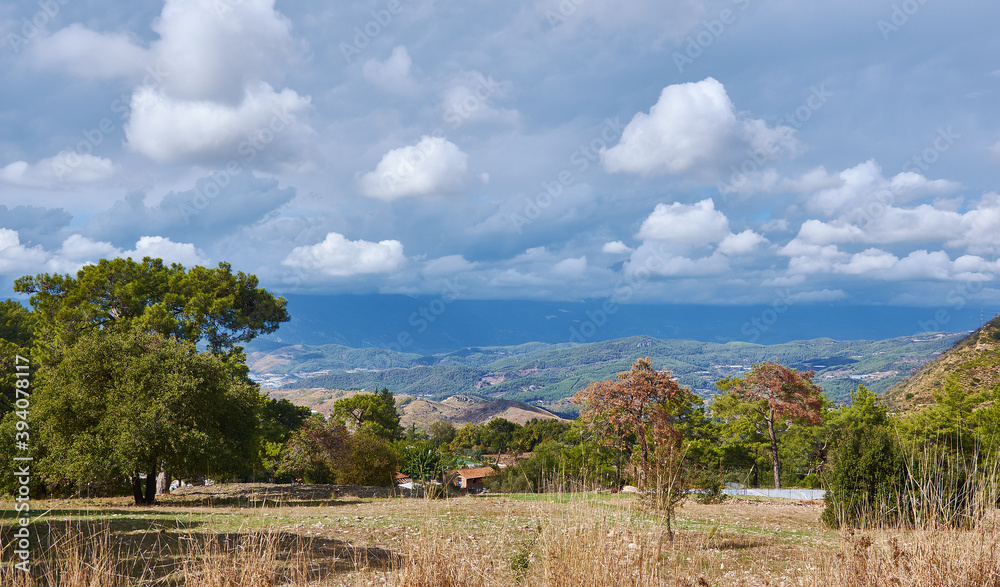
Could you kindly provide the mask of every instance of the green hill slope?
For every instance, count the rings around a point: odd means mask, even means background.
[[[921,368],[908,378],[892,388],[887,392],[886,397],[891,406],[901,411],[911,410],[921,405],[932,403],[934,393],[940,390],[949,377],[956,377],[961,385],[972,393],[987,391],[1000,392],[1000,315],[958,342],[951,348]]]

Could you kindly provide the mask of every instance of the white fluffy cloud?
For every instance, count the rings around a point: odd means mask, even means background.
[[[975,208],[962,215],[962,229],[948,244],[952,246],[965,246],[969,252],[995,255],[1000,254],[1000,194],[993,192],[986,195],[976,204]]]
[[[12,275],[24,273],[45,271],[57,273],[73,273],[85,265],[103,259],[130,257],[137,260],[147,257],[160,258],[169,263],[180,263],[186,266],[206,265],[210,262],[193,244],[172,242],[169,238],[158,236],[145,236],[139,239],[132,250],[124,251],[107,242],[96,241],[79,234],[72,234],[65,239],[58,250],[48,252],[39,246],[29,248],[21,245],[17,231],[0,228],[0,275]]]
[[[663,203],[657,204],[654,210],[642,224],[637,236],[641,239],[694,245],[720,242],[730,234],[728,218],[720,211],[716,210],[712,199],[706,199],[692,205],[687,205],[676,202],[668,205]]]
[[[131,99],[132,116],[125,128],[129,146],[156,161],[167,163],[239,160],[247,164],[268,166],[278,164],[294,170],[309,166],[309,143],[314,133],[304,118],[311,100],[290,89],[275,90],[270,82],[280,82],[283,71],[293,62],[295,51],[290,22],[274,8],[274,0],[242,0],[238,3],[195,0],[168,0],[153,28],[161,36],[151,47],[158,73],[157,84],[138,88]]]
[[[114,258],[121,255],[121,250],[115,247],[111,243],[100,241],[96,241],[79,234],[73,234],[65,239],[61,247],[57,253],[58,257],[74,262],[98,260],[102,258]]]
[[[706,199],[691,205],[676,203],[669,204],[660,203],[642,224],[637,235],[644,242],[631,254],[625,273],[637,271],[641,267],[654,274],[669,276],[696,276],[721,274],[729,270],[728,257],[751,253],[768,240],[749,228],[738,234],[731,233],[729,219],[720,211],[715,209],[713,199]],[[694,247],[716,245],[714,252],[706,257],[697,258],[688,256]]]
[[[405,46],[396,46],[390,55],[384,62],[373,59],[366,61],[362,69],[363,76],[371,84],[394,93],[406,94],[413,92],[416,88],[416,84],[411,75],[411,68],[412,62]]]
[[[657,102],[648,113],[638,112],[624,130],[618,144],[601,152],[604,168],[609,172],[626,172],[649,176],[668,174],[677,175],[704,169],[717,169],[732,161],[736,153],[746,150],[767,152],[768,158],[782,151],[794,151],[797,147],[794,130],[788,127],[770,128],[762,120],[744,119],[738,117],[723,85],[712,77],[702,81],[671,85],[664,88]]]
[[[625,275],[638,275],[644,273],[672,277],[690,277],[720,275],[726,273],[730,270],[728,259],[723,255],[716,253],[706,257],[696,258],[676,254],[667,247],[657,243],[645,242],[632,253],[624,268]]]
[[[368,274],[389,273],[398,270],[406,263],[402,244],[396,240],[384,240],[377,243],[362,240],[350,241],[341,234],[330,232],[323,241],[314,245],[295,247],[281,264],[309,271],[318,271],[328,276],[343,277]]]
[[[258,157],[279,161],[303,161],[309,155],[303,151],[302,144],[313,132],[302,120],[311,100],[289,89],[277,92],[268,84],[262,82],[247,89],[244,99],[235,107],[220,102],[175,100],[165,93],[151,87],[138,88],[131,98],[132,115],[125,128],[129,146],[155,161],[169,163],[237,160],[243,162],[251,162]]]
[[[39,247],[28,248],[21,244],[18,232],[13,230],[0,228],[0,275],[13,276],[18,276],[23,273],[39,269],[45,261],[47,256],[44,250]]]
[[[441,137],[424,136],[417,144],[391,150],[384,155],[373,171],[366,173],[359,178],[360,190],[367,196],[388,201],[405,197],[438,195],[454,191],[462,184],[468,167],[467,156],[456,145]]]
[[[602,247],[601,252],[611,254],[622,254],[631,252],[633,250],[621,241],[606,242]]]
[[[80,77],[106,79],[120,76],[140,83],[132,92],[130,116],[125,128],[128,147],[160,163],[194,163],[239,160],[246,164],[269,166],[280,164],[297,170],[308,166],[312,131],[304,116],[311,100],[290,89],[274,90],[298,52],[288,19],[274,9],[274,0],[242,0],[238,2],[206,2],[202,0],[166,0],[160,15],[151,26],[160,37],[145,48],[127,34],[95,32],[75,23],[36,43],[32,59],[39,67],[58,67]]]
[[[79,77],[99,79],[128,78],[137,78],[141,76],[150,61],[148,51],[128,35],[121,33],[101,33],[89,30],[77,22],[37,42],[32,44],[30,56],[36,67],[51,69],[60,69]]]
[[[855,219],[876,213],[885,206],[904,203],[920,197],[950,194],[961,188],[959,184],[945,180],[930,180],[919,174],[911,172],[900,173],[890,178],[884,177],[880,166],[872,159],[834,175],[828,174],[824,168],[816,169],[795,181],[787,182],[787,187],[808,193],[808,204],[810,208],[829,216],[846,215]]]
[[[766,238],[750,229],[748,229],[738,234],[731,234],[725,237],[718,245],[717,251],[725,255],[740,255],[752,252],[759,246],[767,242]]]
[[[243,99],[246,86],[260,81],[278,81],[295,54],[295,42],[291,35],[291,23],[274,8],[275,0],[241,0],[237,2],[206,2],[202,0],[167,0],[152,28],[161,36],[151,47],[154,59],[163,67],[162,85],[173,98],[193,101],[208,100],[236,105]]]
[[[276,0],[241,0],[237,2],[207,2],[203,0],[166,0],[160,15],[151,26],[160,37],[146,48],[135,38],[126,34],[96,32],[75,23],[38,42],[31,52],[36,66],[58,68],[79,77],[103,79],[118,77],[133,78],[141,76],[155,83],[175,99],[225,102],[234,106],[242,99],[246,85],[261,80],[278,81],[297,51],[289,20],[273,8]]]
[[[166,237],[156,236],[143,236],[137,242],[133,250],[124,252],[119,256],[140,259],[147,257],[160,258],[169,263],[179,263],[186,266],[207,265],[210,261],[191,243],[175,243]]]
[[[586,272],[588,264],[586,256],[582,256],[578,258],[568,258],[560,261],[553,266],[553,272],[557,275],[566,278],[581,278]]]
[[[909,208],[890,206],[880,206],[872,209],[871,214],[862,215],[860,221],[853,223],[847,218],[857,218],[851,211],[846,211],[844,217],[829,222],[813,219],[804,222],[793,242],[809,245],[822,245],[851,243],[874,244],[919,243],[942,243],[951,247],[961,247],[972,253],[1000,253],[1000,195],[988,194],[971,209],[962,213],[950,209],[924,204]]]
[[[796,238],[790,243],[778,251],[781,255],[790,256],[789,269],[790,274],[816,274],[820,273],[849,275],[887,281],[925,280],[977,280],[992,279],[1000,273],[1000,263],[971,255],[963,255],[954,260],[944,251],[915,250],[901,258],[885,250],[872,248],[851,255],[832,244],[823,246],[804,243]]]
[[[114,164],[108,159],[87,154],[79,154],[63,150],[55,156],[41,160],[34,164],[30,164],[24,161],[17,161],[0,168],[0,182],[26,187],[41,188],[49,188],[71,184],[84,184],[107,180],[115,173]]]

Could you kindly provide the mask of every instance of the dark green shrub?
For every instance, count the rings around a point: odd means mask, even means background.
[[[883,523],[893,524],[906,521],[911,513],[907,500],[905,459],[898,444],[888,428],[882,427],[865,427],[851,430],[846,433],[832,452],[832,469],[827,478],[826,507],[822,515],[823,522],[834,529],[842,525],[855,526],[867,526]]]
[[[708,504],[720,503],[725,500],[727,496],[723,492],[725,486],[723,477],[714,469],[703,469],[694,480],[693,488],[697,491],[694,495],[697,503]]]
[[[821,480],[816,473],[810,473],[802,479],[800,483],[801,486],[806,489],[818,489],[822,486]]]

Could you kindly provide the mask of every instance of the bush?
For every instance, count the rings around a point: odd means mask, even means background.
[[[906,472],[905,461],[900,448],[887,427],[863,427],[848,431],[834,449],[832,456],[833,466],[827,481],[826,506],[821,518],[829,527],[837,528],[842,525],[855,526],[868,526],[880,522],[894,523],[901,521],[909,515],[910,509],[906,503]]]
[[[819,489],[822,485],[821,481],[819,477],[816,473],[810,473],[802,479],[800,483],[801,486],[806,489]]]
[[[698,503],[705,504],[711,504],[720,503],[725,500],[727,496],[722,492],[725,487],[723,478],[717,471],[710,469],[703,469],[696,478],[693,487],[697,492],[694,497]]]

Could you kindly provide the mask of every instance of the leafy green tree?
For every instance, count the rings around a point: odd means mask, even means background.
[[[562,446],[557,441],[549,441],[538,446],[530,458],[520,462],[515,466],[501,469],[486,479],[486,484],[491,490],[508,493],[537,493],[546,491],[549,487],[559,485],[561,474],[565,469],[565,460],[562,454]]]
[[[444,420],[439,420],[434,422],[430,426],[430,438],[434,445],[438,447],[450,444],[455,437],[456,431],[455,427],[451,422]]]
[[[285,451],[281,456],[281,471],[287,471],[293,476],[301,479],[307,483],[334,483],[337,479],[338,474],[344,467],[351,450],[351,440],[350,435],[343,423],[333,418],[326,419],[320,414],[314,414],[301,425],[291,432]]]
[[[271,482],[275,482],[281,468],[283,455],[292,432],[300,427],[311,416],[311,411],[308,407],[298,406],[285,398],[279,399],[265,398],[261,418],[261,444],[259,450],[259,459],[260,463]],[[289,480],[283,477],[283,482]]]
[[[850,403],[833,413],[830,421],[835,432],[865,428],[878,427],[888,427],[891,423],[887,406],[880,400],[876,394],[863,385],[859,385],[856,389],[850,393]]]
[[[956,456],[969,457],[979,453],[990,452],[990,446],[984,451],[983,440],[992,436],[988,431],[997,425],[989,423],[988,415],[996,412],[976,410],[979,406],[1000,398],[995,392],[985,392],[973,393],[966,389],[956,377],[950,377],[943,384],[943,393],[933,393],[934,404],[913,414],[901,422],[900,431],[909,444],[917,446],[931,443]],[[983,435],[979,434],[980,431],[988,433]]]
[[[121,352],[111,361],[122,373],[104,373],[94,382],[103,397],[133,386],[137,391],[134,402],[123,404],[147,421],[142,427],[135,421],[124,422],[116,432],[127,430],[137,435],[131,442],[143,462],[134,465],[140,469],[121,471],[126,463],[125,450],[106,451],[103,462],[99,453],[83,451],[93,460],[87,478],[124,473],[131,479],[136,500],[149,504],[154,496],[142,494],[137,474],[164,470],[175,475],[194,470],[204,475],[208,466],[236,473],[256,461],[258,450],[244,456],[241,438],[245,435],[259,443],[258,430],[262,400],[256,385],[250,382],[242,348],[236,345],[273,330],[289,318],[283,300],[258,287],[256,276],[232,272],[230,265],[221,262],[216,268],[194,267],[189,270],[178,264],[165,265],[161,259],[144,258],[141,263],[128,259],[101,260],[98,264],[84,267],[73,276],[44,274],[22,277],[15,282],[15,291],[32,294],[35,339],[32,357],[36,367],[36,405],[62,409],[81,384],[71,366],[83,362],[85,357],[117,347]],[[190,395],[189,380],[203,378],[207,390],[254,391],[252,409],[241,400],[207,405],[201,418],[166,420],[167,425],[152,425],[158,410],[179,409],[172,394]],[[61,454],[46,442],[67,445],[71,422],[78,437],[99,437],[101,419],[68,418],[65,425],[42,429],[40,450]],[[204,445],[222,450],[217,458],[179,457],[201,436],[221,436]],[[50,459],[51,478],[81,480],[78,474],[67,475],[66,465]],[[239,466],[227,462],[229,450],[221,445],[241,444]],[[235,417],[230,427],[221,431],[211,428],[217,422]],[[213,360],[196,351],[198,343],[206,343]],[[144,377],[136,370],[140,366],[153,366]],[[184,370],[197,367],[197,376]],[[230,416],[217,413],[230,409]]]
[[[30,442],[32,434],[31,430],[18,429],[18,415],[15,409],[17,398],[18,380],[22,380],[21,399],[30,402],[34,391],[34,365],[30,362],[31,356],[30,347],[33,335],[33,319],[24,307],[13,301],[2,301],[0,305],[0,437],[8,440],[0,443],[0,491],[11,492],[17,489],[18,482],[13,475],[16,461],[12,458],[25,455],[16,450],[14,439],[27,438]],[[41,495],[43,487],[39,482],[38,476],[32,476],[32,495]],[[34,443],[28,442],[35,449],[31,456],[38,458],[40,454]],[[17,433],[27,433],[26,437],[15,437]],[[28,360],[27,364],[18,357]],[[27,376],[19,378],[18,373]]]
[[[333,407],[332,416],[343,422],[350,428],[356,431],[366,432],[389,441],[399,438],[401,432],[399,414],[396,408],[395,399],[392,393],[385,387],[372,394],[364,393],[336,401]]]
[[[228,358],[197,350],[195,343],[146,332],[138,328],[111,327],[82,334],[74,345],[64,351],[62,360],[55,366],[38,372],[37,384],[46,391],[34,395],[33,426],[40,431],[50,455],[59,455],[42,461],[42,469],[51,480],[79,483],[111,478],[129,478],[136,504],[152,504],[155,500],[155,478],[161,470],[184,476],[242,472],[256,455],[261,398],[256,386],[245,381],[238,365],[233,365]],[[145,473],[145,493],[140,478]]]
[[[15,385],[18,378],[17,357],[29,358],[34,327],[31,315],[25,307],[13,300],[0,301],[0,418],[12,410],[16,399]],[[33,370],[28,368],[29,373]]]
[[[30,347],[34,333],[34,318],[27,308],[14,300],[0,301],[0,339],[19,347],[24,348]]]
[[[550,440],[563,441],[571,427],[571,423],[552,419],[536,419],[529,421],[515,433],[514,443],[518,450],[527,452],[533,450],[536,445]]]
[[[481,451],[484,444],[486,444],[487,430],[485,426],[472,423],[468,423],[456,430],[455,435],[450,444],[450,449],[452,452],[464,449],[477,449]]]
[[[766,361],[752,365],[751,370],[741,377],[724,379],[717,384],[720,390],[727,391],[737,404],[743,404],[742,413],[747,419],[762,420],[767,430],[770,446],[775,488],[781,488],[780,471],[780,461],[778,448],[779,426],[783,423],[790,424],[816,425],[822,421],[823,398],[821,389],[811,381],[815,373],[811,371],[800,373],[775,361]]]
[[[489,421],[486,426],[486,433],[485,444],[482,448],[487,451],[498,454],[510,450],[515,443],[515,438],[522,426],[499,417]]]
[[[347,459],[338,476],[339,483],[349,485],[380,486],[395,486],[395,474],[398,470],[399,464],[399,456],[393,446],[384,438],[365,430],[360,430],[350,437],[350,451]]]
[[[165,265],[162,260],[147,257],[140,262],[118,258],[83,267],[75,276],[42,274],[22,277],[15,281],[14,291],[33,294],[31,300],[37,322],[37,335],[45,354],[38,359],[44,364],[52,363],[51,355],[73,344],[80,334],[121,322],[136,322],[145,330],[194,342],[205,341],[213,352],[222,353],[261,334],[275,331],[281,323],[289,320],[284,299],[275,297],[258,285],[257,277],[239,272],[234,275],[229,264],[221,262],[215,269],[197,266],[187,270],[180,264]]]

